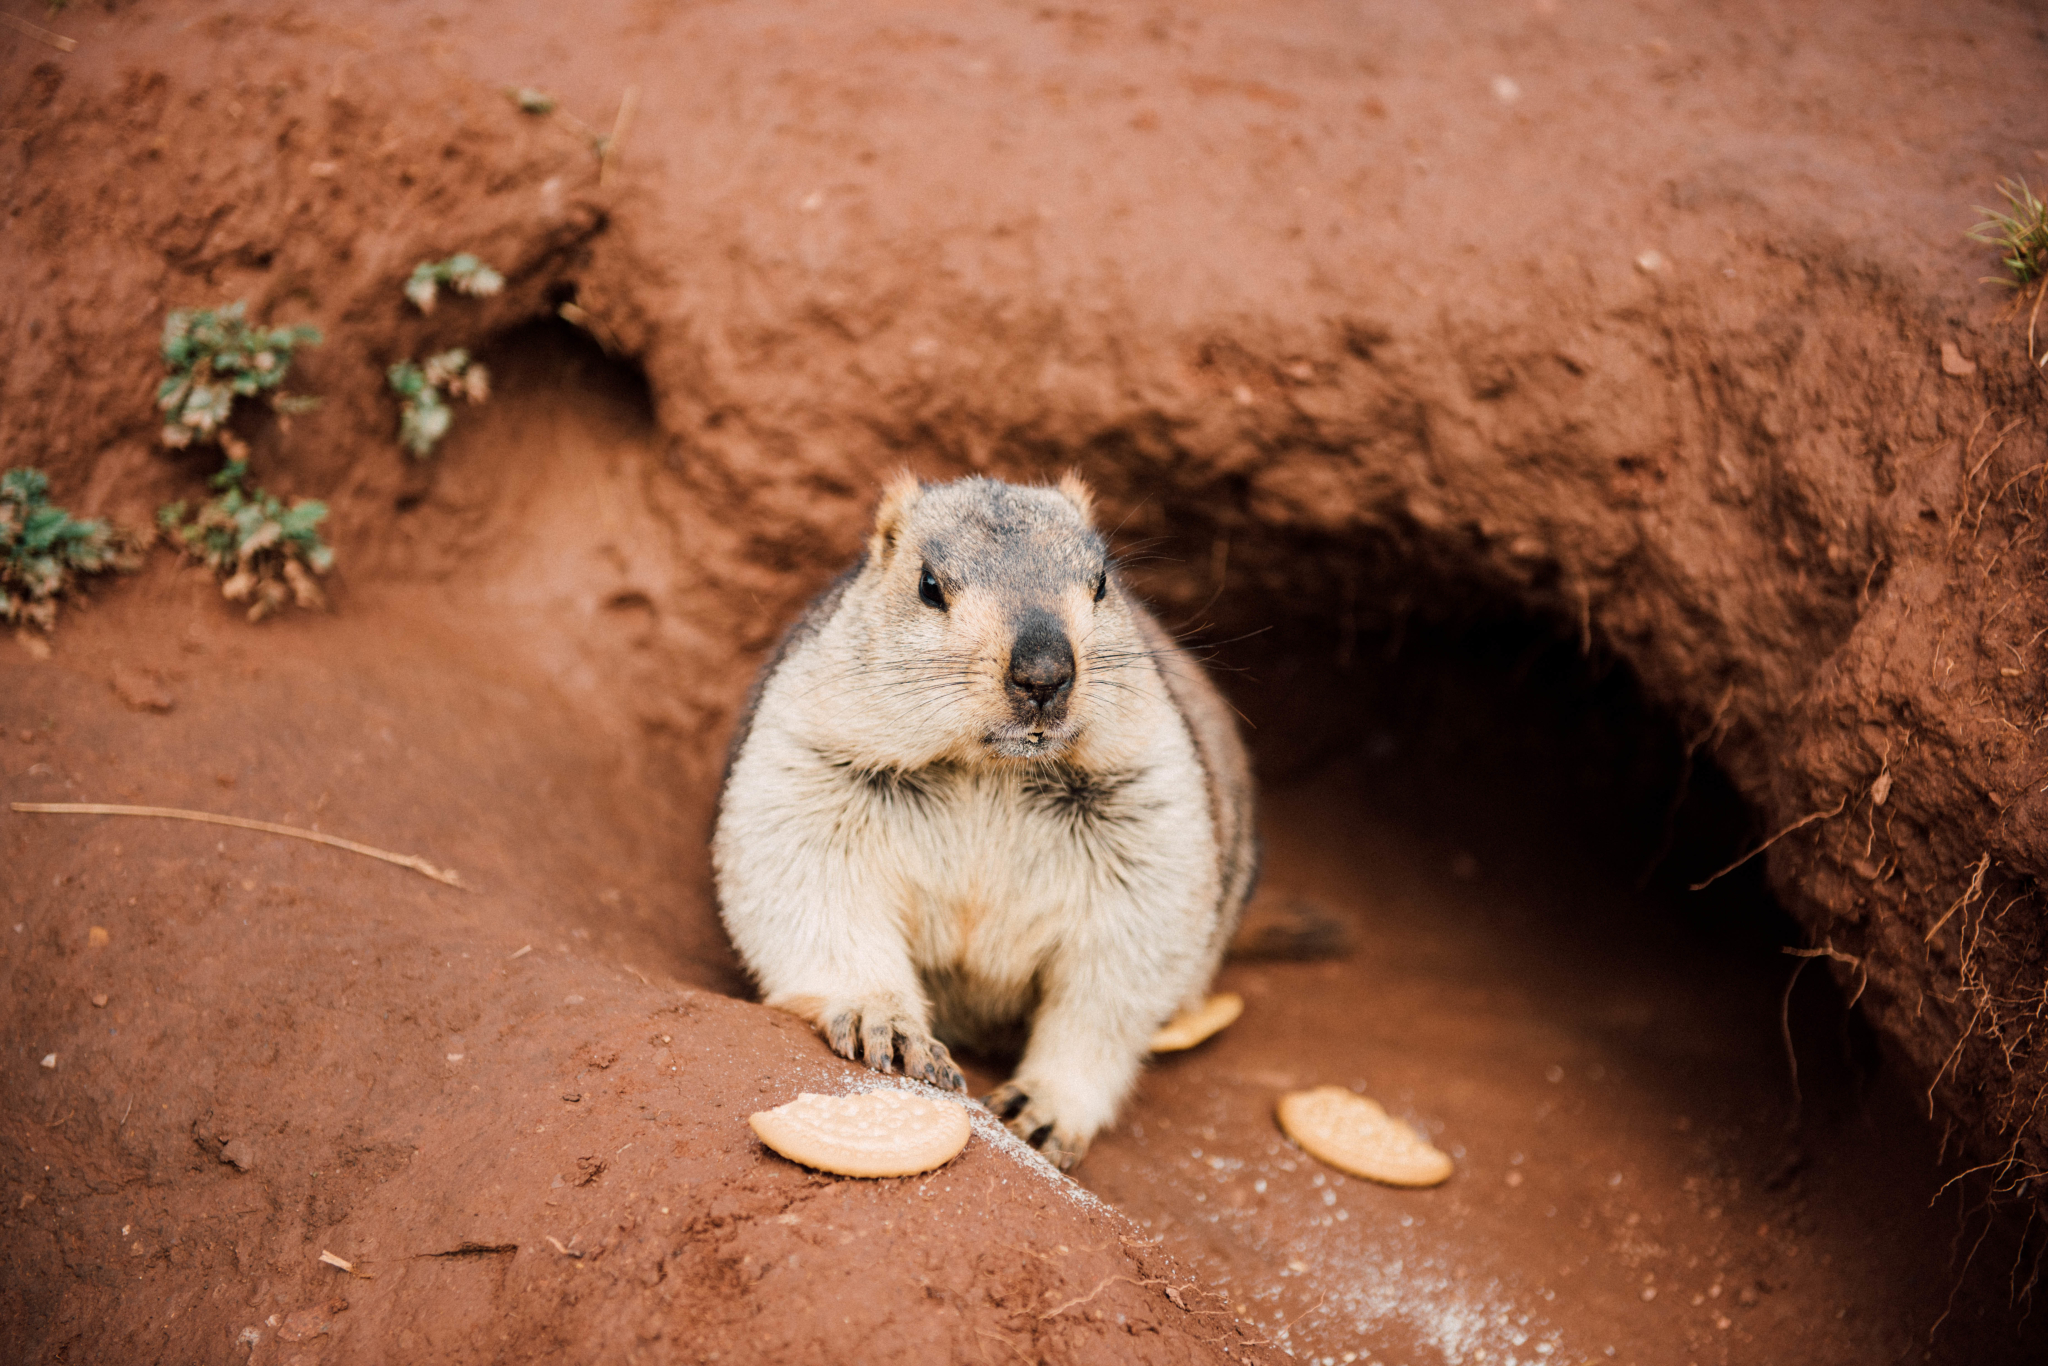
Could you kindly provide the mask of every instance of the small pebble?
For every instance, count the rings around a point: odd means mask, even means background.
[[[95,993],[91,998],[92,1005],[97,1008],[103,1008],[109,1003],[109,997],[107,993]]]

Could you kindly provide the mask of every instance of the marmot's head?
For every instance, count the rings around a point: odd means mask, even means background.
[[[1055,487],[1020,486],[977,477],[929,486],[904,473],[887,486],[862,572],[865,623],[873,630],[861,644],[875,693],[937,749],[964,749],[1018,759],[1055,758],[1072,744],[1118,682],[1103,676],[1142,650],[1103,539],[1091,524],[1092,496],[1080,479],[1070,474]]]

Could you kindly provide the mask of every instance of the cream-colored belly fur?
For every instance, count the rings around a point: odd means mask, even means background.
[[[736,761],[717,840],[728,927],[768,1000],[823,1022],[840,1013],[901,1015],[921,1028],[970,1038],[1028,1010],[1032,1033],[1014,1081],[1082,1142],[1112,1118],[1135,1077],[1152,1030],[1202,992],[1214,970],[1219,881],[1209,801],[1191,736],[1156,683],[1126,698],[1111,752],[1081,744],[1059,764],[969,762],[945,757],[906,769],[842,751],[847,731],[791,728],[782,718],[818,713],[774,706],[774,691],[805,686],[801,662],[770,682],[762,718]]]
[[[1164,821],[1194,822],[1199,839],[1208,817],[1205,801],[1179,802],[1157,782],[1134,781],[1103,800],[1117,815],[1062,814],[1062,808],[1032,795],[1026,774],[1008,772],[957,776],[942,808],[902,813],[895,829],[923,851],[915,866],[892,869],[902,881],[903,937],[935,1008],[934,1026],[941,1038],[972,1043],[1009,1023],[1026,1022],[1039,997],[1038,972],[1063,949],[1088,941],[1149,973],[1183,981],[1200,974],[1210,882],[1203,859],[1158,837]],[[1153,994],[1126,982],[1121,989],[1142,998]],[[1123,814],[1142,805],[1149,820]],[[1159,907],[1183,908],[1180,915],[1160,914]],[[1105,987],[1119,974],[1103,973]]]

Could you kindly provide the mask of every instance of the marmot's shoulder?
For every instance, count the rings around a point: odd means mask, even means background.
[[[729,782],[734,763],[751,733],[765,688],[787,658],[815,635],[836,611],[846,592],[864,567],[866,556],[865,551],[810,602],[803,613],[783,632],[745,696],[727,749],[724,781]]]

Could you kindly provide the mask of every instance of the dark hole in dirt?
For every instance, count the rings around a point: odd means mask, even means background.
[[[1572,624],[1497,608],[1459,617],[1414,620],[1352,636],[1294,622],[1275,631],[1270,664],[1238,659],[1235,645],[1219,649],[1217,664],[1241,680],[1237,687],[1273,784],[1287,788],[1336,770],[1373,817],[1451,850],[1446,870],[1453,880],[1473,880],[1482,872],[1532,882],[1561,867],[1581,867],[1619,895],[1585,900],[1561,923],[1523,927],[1567,947],[1646,938],[1668,952],[1716,959],[1761,985],[1785,987],[1780,1021],[1797,1056],[1783,1059],[1784,1123],[1794,1129],[1806,1103],[1852,1105],[1880,1065],[1877,1038],[1824,968],[1784,952],[1807,944],[1804,932],[1769,891],[1762,857],[1742,861],[1769,833],[1713,757],[1711,726],[1692,735],[1648,698],[1633,671],[1598,646],[1582,643]],[[1304,694],[1315,700],[1306,714],[1279,702]]]
[[[1597,645],[1582,645],[1572,624],[1528,616],[1498,604],[1456,616],[1415,615],[1390,627],[1348,632],[1319,623],[1283,622],[1241,641],[1218,645],[1213,662],[1244,712],[1268,782],[1297,783],[1333,766],[1355,767],[1390,812],[1452,831],[1479,826],[1594,863],[1634,889],[1670,897],[1680,923],[1752,948],[1796,943],[1801,931],[1768,892],[1760,859],[1741,864],[1698,893],[1689,888],[1732,864],[1764,836],[1760,820],[1713,759],[1711,734],[1690,735],[1646,696],[1632,670]],[[1470,589],[1449,589],[1443,598],[1469,600]]]
[[[1454,567],[1444,546],[1319,547],[1297,560],[1244,534],[1254,587],[1183,613],[1249,723],[1264,785],[1268,896],[1323,901],[1357,929],[1337,962],[1235,962],[1222,983],[1250,1001],[1243,1031],[1207,1061],[1162,1059],[1124,1127],[1090,1156],[1091,1184],[1195,1253],[1221,1282],[1258,1280],[1276,1260],[1305,1269],[1243,1293],[1256,1323],[1315,1358],[1367,1327],[1420,1360],[1456,1359],[1459,1323],[1535,1304],[1530,1336],[1658,1338],[1624,1324],[1662,1294],[1671,1353],[1757,1324],[1740,1316],[1771,1306],[1773,1342],[1832,1342],[1846,1314],[1874,1314],[1881,1337],[1945,1320],[1930,1359],[2009,1359],[2026,1333],[2002,1272],[2024,1285],[2035,1255],[2018,1223],[1965,1184],[1937,1196],[1943,1136],[1824,962],[1796,956],[1808,939],[1770,893],[1758,858],[1692,891],[1770,833],[1713,759],[1711,726],[1689,730],[1574,621],[1534,612]],[[1269,1122],[1272,1090],[1329,1081],[1376,1095],[1460,1156],[1460,1187],[1423,1198],[1364,1190],[1282,1192],[1302,1179]],[[1203,571],[1209,535],[1156,545],[1154,576]],[[1806,1240],[1807,1261],[1790,1266],[1771,1230]],[[1257,1192],[1208,1188],[1220,1162]],[[1996,1287],[1969,1280],[1972,1251],[1998,1270]]]
[[[656,421],[653,393],[645,372],[632,358],[610,352],[594,333],[557,315],[541,315],[509,328],[478,349],[478,356],[498,374],[511,377],[523,385],[555,387],[580,394],[582,401],[599,403],[622,417],[652,430]],[[577,291],[571,283],[548,291],[549,303],[574,305]]]

